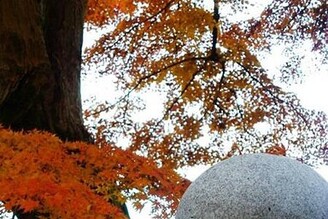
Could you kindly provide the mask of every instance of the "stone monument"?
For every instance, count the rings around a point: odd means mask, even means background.
[[[286,157],[266,154],[250,154],[233,157],[227,160],[220,162],[212,167],[204,173],[192,183],[183,196],[178,208],[176,219],[252,219],[256,218],[263,219],[328,219],[328,182],[324,179],[312,169],[304,164]]]

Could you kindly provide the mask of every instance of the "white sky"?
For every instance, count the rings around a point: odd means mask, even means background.
[[[327,84],[328,80],[328,70],[326,66],[318,72],[316,69],[311,68],[311,60],[309,60],[309,65],[304,65],[301,67],[305,70],[306,74],[303,79],[303,83],[290,86],[287,90],[294,92],[301,101],[302,105],[307,108],[323,111],[328,114],[328,97],[327,99],[328,88]],[[82,93],[83,97],[97,96],[102,100],[113,98],[112,94],[115,92],[113,86],[110,86],[110,76],[107,81],[102,78],[101,80],[90,80],[88,79],[82,83]],[[281,48],[277,48],[272,51],[273,55],[267,58],[268,62],[264,62],[264,67],[267,67],[273,70],[272,66],[279,66],[282,60],[281,52]],[[209,167],[202,166],[198,166],[200,167],[186,168],[183,171],[189,179],[194,180]],[[146,206],[142,212],[136,212],[129,205],[129,212],[132,219],[152,219],[149,215],[150,211],[150,206]],[[328,181],[328,166],[322,166],[315,170]],[[95,38],[95,35],[90,33],[85,33],[85,39],[84,46],[90,46]],[[145,115],[154,114],[152,116],[156,117],[156,114],[161,113],[159,109],[148,109],[147,113],[143,112]],[[147,99],[149,102],[158,101],[158,96],[155,94],[150,94]],[[212,5],[212,0],[203,1]],[[252,15],[256,15],[253,10],[248,10]],[[104,88],[106,93],[112,96],[104,96]],[[159,104],[150,104],[153,106],[160,106],[160,102]],[[255,0],[250,0],[250,2],[259,2]],[[263,5],[259,6],[263,8]]]

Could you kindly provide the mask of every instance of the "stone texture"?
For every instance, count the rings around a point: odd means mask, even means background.
[[[297,161],[284,157],[266,154],[252,154],[234,157],[213,166],[194,181],[184,194],[177,211],[176,219],[218,219],[222,218],[227,219],[251,219],[255,218],[268,219],[328,219],[328,183],[311,168]]]

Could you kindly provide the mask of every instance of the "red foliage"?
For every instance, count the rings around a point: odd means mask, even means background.
[[[286,156],[286,151],[287,153],[286,147],[285,149],[284,145],[274,145],[276,146],[272,146],[266,149],[265,153],[277,155],[284,156]]]
[[[55,136],[51,134],[37,131],[22,133],[0,128],[0,198],[7,210],[21,209],[25,212],[35,211],[47,214],[52,218],[125,218],[117,205],[133,198],[137,204],[146,199],[157,203],[156,199],[163,199],[157,210],[165,212],[167,207],[175,209],[183,192],[189,184],[172,170],[158,167],[153,160],[142,157],[111,145],[104,145],[100,147],[79,142],[62,142]]]

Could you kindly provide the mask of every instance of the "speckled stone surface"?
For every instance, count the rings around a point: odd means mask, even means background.
[[[265,219],[328,219],[328,183],[319,175],[309,167],[297,161],[284,157],[266,154],[253,154],[234,157],[213,166],[194,181],[184,194],[177,211],[176,219],[252,219],[256,218]]]

